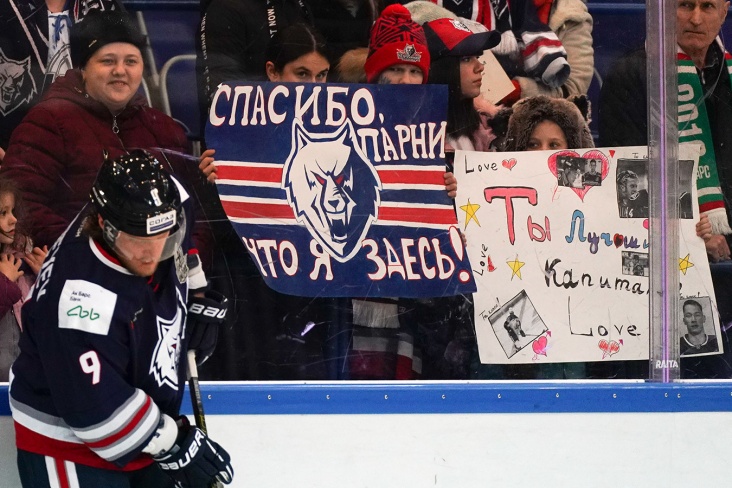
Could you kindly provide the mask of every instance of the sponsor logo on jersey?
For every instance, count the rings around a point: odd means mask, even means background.
[[[58,312],[58,318],[59,328],[66,329],[72,329],[100,335],[108,334],[117,299],[117,294],[94,283],[83,280],[67,280],[64,285],[59,299]]]

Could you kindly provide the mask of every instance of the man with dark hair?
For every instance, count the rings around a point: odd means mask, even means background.
[[[633,171],[629,170],[619,171],[617,177],[617,196],[620,218],[648,218],[649,214],[649,196],[647,190],[643,189],[639,190],[639,180],[638,175]]]
[[[689,299],[683,302],[682,310],[683,316],[682,315],[683,322],[687,329],[687,333],[681,336],[680,341],[680,355],[683,356],[717,352],[719,351],[718,341],[715,335],[706,334],[704,326],[706,318],[701,305],[697,300]]]
[[[583,178],[583,186],[597,186],[601,184],[601,173],[597,172],[598,166],[598,159],[590,159],[588,163],[588,170],[584,173]]]
[[[106,158],[92,187],[91,202],[75,219],[51,249],[32,292],[22,311],[24,329],[20,341],[20,355],[12,367],[10,401],[15,427],[19,472],[23,486],[72,486],[82,488],[121,486],[138,488],[207,486],[216,479],[229,484],[234,476],[227,452],[179,414],[187,370],[180,361],[186,350],[215,345],[197,313],[212,303],[200,292],[206,284],[195,255],[190,255],[191,198],[180,184],[148,153],[138,150],[113,160]]]

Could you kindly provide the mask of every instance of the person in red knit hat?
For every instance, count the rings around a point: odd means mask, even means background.
[[[452,318],[454,314],[453,305],[459,297],[420,299],[396,298],[363,298],[352,298],[352,335],[347,362],[350,379],[365,380],[411,380],[423,377],[423,364],[428,379],[443,378],[436,373],[449,368],[443,364],[442,354],[430,355],[440,348],[426,331],[434,329],[442,331],[456,327]],[[424,29],[412,20],[410,12],[401,5],[396,4],[386,7],[371,29],[368,53],[364,68],[368,83],[391,84],[424,84],[428,81],[431,59]],[[447,195],[454,198],[457,191],[457,181],[452,172],[446,172],[444,176]],[[424,357],[424,349],[429,349],[428,356]]]
[[[430,63],[430,56],[424,32],[420,25],[412,21],[410,12],[403,5],[396,4],[386,7],[371,29],[368,56],[364,67],[368,83],[393,84],[422,84],[427,82]]]

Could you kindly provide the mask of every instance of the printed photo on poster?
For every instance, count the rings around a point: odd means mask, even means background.
[[[680,338],[680,355],[684,357],[695,356],[701,356],[719,353],[719,345],[712,317],[713,311],[709,297],[693,297],[680,300],[682,322],[683,326],[679,332]]]
[[[489,319],[497,339],[504,351],[507,358],[509,358],[528,345],[533,343],[536,338],[546,332],[547,328],[531,302],[525,291],[521,291],[518,295],[514,297],[492,314]]]
[[[627,275],[649,277],[649,255],[646,253],[641,253],[628,251],[624,251],[621,253],[622,263],[622,274]]]
[[[692,187],[695,183],[694,172],[694,160],[679,160],[679,211],[679,218],[684,219],[693,219]]]
[[[648,170],[648,159],[619,159],[617,163],[617,173],[616,180],[618,212],[620,218],[648,218],[649,214],[649,205],[648,182],[647,178]]]
[[[582,181],[584,186],[600,186],[602,183],[601,168],[602,170],[602,161],[598,158],[590,158],[586,159],[582,158],[585,162],[585,169]]]

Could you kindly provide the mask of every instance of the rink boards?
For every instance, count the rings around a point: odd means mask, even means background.
[[[732,427],[732,383],[690,383],[669,385],[634,383],[422,383],[411,384],[353,383],[209,383],[202,386],[210,435],[230,451],[236,472],[234,486],[339,488],[344,487],[462,487],[510,486],[575,487],[696,486],[700,481],[721,486],[728,484],[727,446]],[[15,464],[13,433],[5,386],[0,386],[0,487],[19,488]]]

